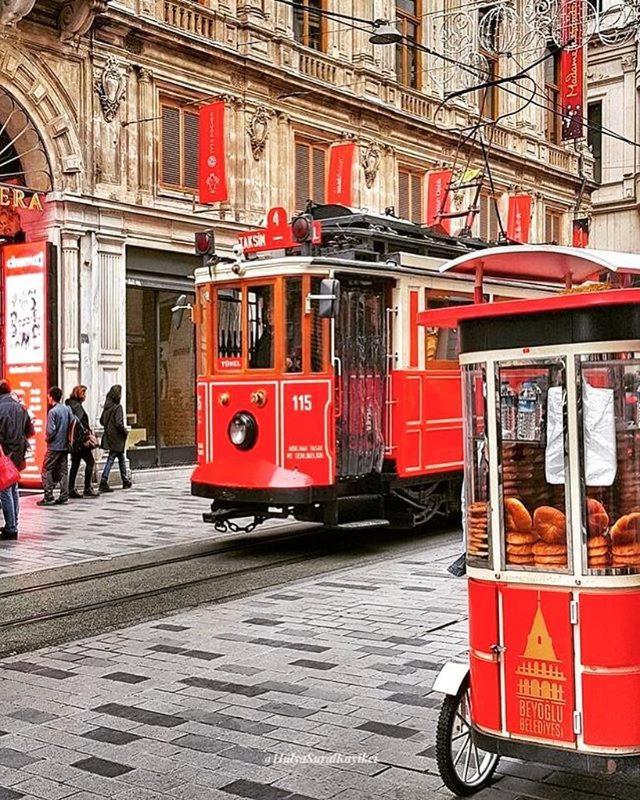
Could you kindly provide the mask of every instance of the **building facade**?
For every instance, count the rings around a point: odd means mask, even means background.
[[[588,118],[592,126],[589,132],[589,144],[594,157],[594,177],[598,188],[592,193],[593,212],[590,241],[594,248],[638,252],[640,248],[640,156],[637,143],[640,108],[638,101],[639,78],[638,71],[638,45],[634,39],[619,34],[621,41],[617,42],[614,29],[609,43],[593,42],[589,50],[588,85]]]
[[[20,183],[47,193],[44,213],[8,210],[4,241],[45,239],[52,243],[55,302],[50,310],[55,344],[51,373],[67,393],[77,382],[89,386],[88,412],[97,421],[106,390],[116,382],[124,386],[133,466],[188,462],[194,455],[194,344],[190,327],[172,328],[170,311],[180,293],[192,294],[194,232],[214,227],[219,248],[231,247],[240,232],[260,224],[271,206],[300,211],[309,199],[324,201],[329,145],[347,138],[357,142],[359,154],[354,206],[379,211],[392,207],[399,215],[424,223],[427,171],[464,161],[470,168],[483,164],[477,137],[455,158],[461,133],[477,123],[480,103],[485,126],[496,197],[515,191],[532,194],[531,241],[569,243],[577,196],[585,205],[584,157],[560,143],[558,115],[549,111],[557,101],[557,59],[546,60],[532,74],[541,88],[537,103],[525,103],[521,89],[492,90],[480,101],[477,91],[440,105],[445,92],[473,83],[467,70],[427,54],[420,45],[449,42],[442,33],[454,20],[435,4],[410,0],[147,0],[18,0],[0,11],[0,150],[13,156],[5,168],[0,155],[0,185]],[[198,204],[198,107],[204,102],[221,96],[227,104],[227,148],[228,200],[211,208]],[[486,50],[486,37],[459,56],[496,77],[518,71],[513,57]],[[359,20],[394,19],[411,46],[375,45],[369,41],[373,29]],[[494,240],[499,232],[486,186],[474,224],[474,235]]]

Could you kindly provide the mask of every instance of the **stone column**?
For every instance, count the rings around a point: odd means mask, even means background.
[[[126,288],[125,277],[126,271],[124,237],[116,235],[98,233],[95,240],[92,263],[92,307],[94,322],[89,334],[95,359],[95,378],[93,389],[97,403],[97,416],[109,388],[115,384],[121,384],[123,388],[123,407],[126,399]]]
[[[60,237],[60,256],[58,290],[59,294],[60,336],[60,385],[66,397],[80,379],[80,365],[79,284],[80,233],[62,230]]]
[[[140,199],[143,203],[143,198],[147,198],[151,205],[154,186],[154,121],[150,119],[139,123],[138,140],[138,182]],[[139,119],[145,119],[156,116],[159,112],[154,102],[154,92],[151,72],[143,67],[137,71],[138,77],[138,102],[137,113]]]

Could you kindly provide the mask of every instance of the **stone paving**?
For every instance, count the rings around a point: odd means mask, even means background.
[[[114,800],[232,800],[239,797],[260,800],[424,800],[448,797],[436,773],[432,744],[441,699],[429,691],[442,662],[464,656],[467,644],[465,582],[448,577],[445,568],[455,554],[455,547],[427,541],[421,554],[324,575],[221,605],[205,606],[115,632],[0,662],[0,800],[99,800],[105,796]],[[482,800],[591,800],[604,797],[640,797],[640,787],[571,775],[534,764],[504,761],[494,786],[476,796]]]
[[[0,541],[0,581],[4,577],[96,559],[105,559],[171,545],[224,536],[202,521],[202,515],[209,507],[206,499],[191,496],[189,479],[191,467],[134,474],[134,487],[128,491],[117,489],[96,499],[71,500],[67,505],[42,508],[35,505],[42,495],[34,492],[21,498],[20,535],[18,541]]]

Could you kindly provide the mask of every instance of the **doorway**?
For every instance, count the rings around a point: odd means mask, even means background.
[[[175,306],[180,291],[134,286],[127,286],[126,307],[127,331],[127,422],[130,427],[128,455],[133,468],[189,464],[195,463],[195,340],[193,327],[187,317],[177,329],[172,323],[171,309]],[[188,303],[194,303],[194,294],[187,294]]]

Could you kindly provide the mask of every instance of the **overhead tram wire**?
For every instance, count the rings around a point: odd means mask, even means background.
[[[373,21],[324,9],[314,8],[308,8],[303,11],[317,16],[341,20],[346,27],[353,29],[371,33],[373,26]],[[404,46],[415,47],[422,52],[440,59],[478,78],[482,76],[480,70],[437,51],[432,48],[402,36]],[[640,142],[636,142],[613,130],[605,127],[596,125],[583,118],[583,124],[586,129],[598,132],[604,135],[630,145],[636,148],[640,148]],[[534,105],[564,120],[562,112],[550,105],[532,100],[525,105]],[[501,84],[500,90],[523,100],[528,100],[525,96]],[[300,5],[292,0],[275,0],[275,2],[295,8],[300,9]],[[544,95],[537,91],[535,96],[546,99]],[[350,24],[351,22],[360,23],[367,26],[362,28],[360,24]],[[495,121],[488,121],[488,125]]]

